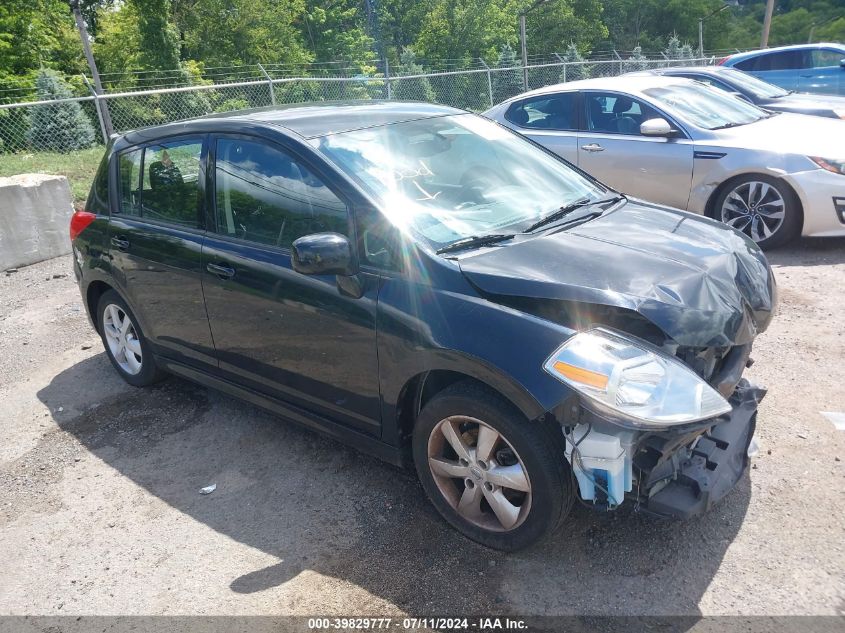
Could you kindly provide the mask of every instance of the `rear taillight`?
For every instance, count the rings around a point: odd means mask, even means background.
[[[723,65],[730,57],[731,56],[727,56],[720,59],[716,62],[716,65]]]
[[[74,241],[96,218],[96,214],[81,210],[74,212],[71,218],[69,232],[71,241]]]

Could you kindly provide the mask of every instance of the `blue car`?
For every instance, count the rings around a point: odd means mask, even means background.
[[[735,54],[720,60],[719,64],[736,68],[754,75],[766,81],[791,91],[812,93],[845,95],[845,45],[832,43],[795,45],[758,50]]]

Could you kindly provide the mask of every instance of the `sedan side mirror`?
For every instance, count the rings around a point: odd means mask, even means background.
[[[357,274],[357,266],[354,260],[350,243],[347,237],[337,233],[316,233],[297,238],[292,245],[292,262],[294,270],[302,274],[311,275],[328,275],[351,276]]]
[[[840,66],[841,68],[845,69],[845,58],[844,58],[840,60]]]
[[[666,120],[662,118],[655,118],[644,121],[640,126],[640,132],[643,136],[658,137],[668,137],[676,132]]]

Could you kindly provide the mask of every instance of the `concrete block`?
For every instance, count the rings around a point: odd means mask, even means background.
[[[36,174],[24,174],[0,179],[0,270],[27,265],[70,253],[69,226],[70,218],[73,212],[72,197],[68,181],[64,176]]]

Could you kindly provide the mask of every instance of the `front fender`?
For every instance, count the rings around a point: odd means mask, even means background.
[[[542,370],[543,363],[560,344],[575,332],[571,329],[484,299],[460,276],[464,288],[445,290],[399,278],[386,279],[380,291],[377,321],[380,385],[383,403],[384,440],[393,442],[399,436],[396,427],[398,405],[405,385],[415,376],[437,370],[458,372],[472,377],[490,386],[512,402],[530,420],[552,409],[571,394],[571,389]]]

